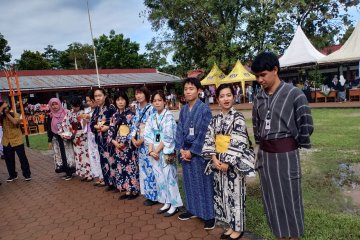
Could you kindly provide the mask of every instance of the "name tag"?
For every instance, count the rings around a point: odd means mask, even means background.
[[[270,130],[270,127],[271,119],[265,119],[265,130]]]
[[[195,132],[194,128],[189,128],[189,134],[190,136],[194,136]]]

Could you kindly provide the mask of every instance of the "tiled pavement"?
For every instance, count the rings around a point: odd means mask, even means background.
[[[143,205],[144,198],[140,197],[132,201],[118,199],[119,194],[104,192],[103,188],[94,187],[91,183],[84,183],[75,178],[70,181],[64,181],[54,172],[52,158],[30,149],[26,149],[30,163],[33,181],[27,182],[23,180],[18,160],[16,160],[19,178],[14,182],[6,183],[7,173],[4,160],[0,160],[0,177],[2,184],[0,188],[0,240],[25,239],[30,240],[35,239],[40,240],[63,239],[69,240],[74,239],[78,240],[89,239],[119,239],[123,240],[132,239],[162,239],[166,240],[177,239],[219,239],[223,228],[218,227],[210,231],[204,231],[202,222],[198,219],[192,219],[188,221],[179,221],[176,216],[168,218],[163,217],[155,213],[160,204],[148,208]]]

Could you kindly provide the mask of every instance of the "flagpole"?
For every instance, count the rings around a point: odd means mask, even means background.
[[[94,43],[94,39],[92,30],[92,26],[91,22],[90,13],[89,9],[88,0],[86,1],[87,3],[88,17],[89,21],[91,36],[93,48],[95,64],[97,77],[98,85],[99,89],[101,87],[100,83],[98,67],[97,62],[96,52]]]

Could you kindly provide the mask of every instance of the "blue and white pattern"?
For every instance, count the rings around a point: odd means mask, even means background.
[[[153,144],[154,151],[162,141],[164,145],[164,149],[160,152],[158,161],[150,157],[151,164],[152,164],[158,190],[158,201],[162,203],[167,203],[174,207],[179,207],[183,205],[179,190],[177,178],[176,167],[176,163],[168,164],[165,162],[165,158],[164,154],[170,154],[174,153],[175,147],[175,143],[176,123],[173,115],[170,110],[164,109],[161,114],[155,113],[151,115],[145,126],[145,132],[144,136],[146,145]],[[159,141],[156,141],[156,135],[160,133],[160,137]]]

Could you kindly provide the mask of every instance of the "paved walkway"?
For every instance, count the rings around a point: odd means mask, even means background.
[[[104,192],[104,188],[98,188],[89,183],[80,182],[78,178],[67,181],[62,180],[59,175],[55,174],[53,168],[53,161],[51,157],[43,155],[36,151],[27,148],[27,153],[30,163],[33,181],[27,182],[23,180],[18,160],[16,161],[19,179],[14,182],[6,183],[7,173],[4,160],[0,160],[0,177],[2,184],[0,188],[0,240],[25,239],[30,240],[34,239],[39,240],[64,239],[68,240],[97,239],[119,239],[123,240],[132,239],[162,239],[166,240],[177,239],[218,239],[222,232],[222,228],[218,227],[210,231],[204,231],[202,222],[198,219],[194,219],[187,221],[179,221],[176,216],[168,218],[155,214],[160,205],[146,207],[142,204],[144,200],[141,196],[134,201],[118,200],[119,194]],[[252,239],[248,233],[246,239]]]

